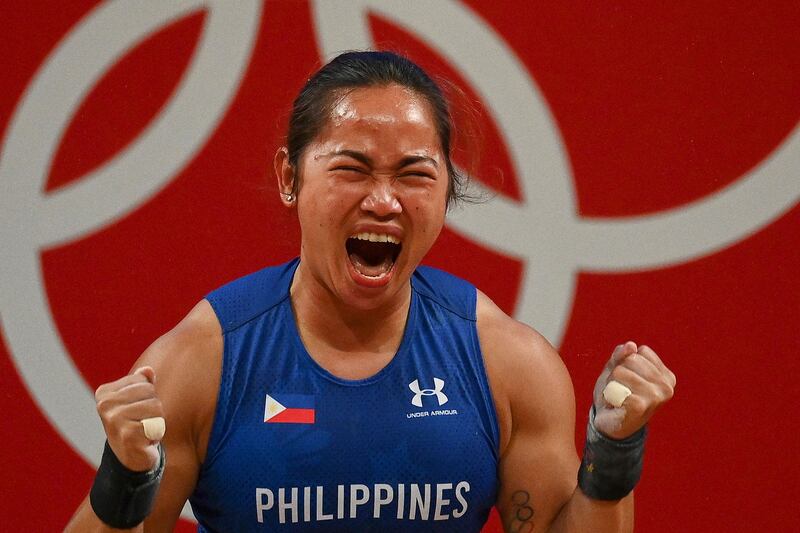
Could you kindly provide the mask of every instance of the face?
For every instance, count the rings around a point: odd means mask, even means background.
[[[358,88],[337,100],[326,125],[314,141],[308,145],[300,159],[300,188],[296,201],[302,235],[300,268],[344,305],[358,309],[372,309],[408,298],[410,276],[433,244],[444,225],[448,179],[446,162],[428,103],[414,92],[399,86]],[[275,159],[282,191],[291,190],[291,183],[287,178],[292,170],[281,151]]]

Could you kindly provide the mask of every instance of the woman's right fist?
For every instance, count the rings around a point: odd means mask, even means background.
[[[163,407],[155,392],[155,371],[150,367],[146,366],[137,369],[131,374],[113,382],[101,385],[95,392],[96,406],[104,427],[109,445],[120,462],[132,471],[148,471],[155,467],[159,459],[158,440],[151,440],[145,434],[145,429],[142,421],[151,418],[164,417]]]

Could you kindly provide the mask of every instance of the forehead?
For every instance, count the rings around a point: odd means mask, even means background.
[[[323,145],[349,143],[351,148],[366,150],[373,148],[385,148],[391,146],[400,151],[420,151],[430,152],[439,149],[440,142],[430,105],[425,98],[414,91],[398,85],[359,88],[348,91],[335,99],[330,109],[326,124],[316,139],[316,143]]]

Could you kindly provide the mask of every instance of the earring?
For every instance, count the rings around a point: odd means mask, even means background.
[[[291,203],[294,201],[294,197],[292,193],[281,193],[285,198],[287,202]]]

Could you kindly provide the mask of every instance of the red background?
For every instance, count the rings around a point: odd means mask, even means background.
[[[573,173],[579,213],[585,216],[627,216],[674,208],[718,191],[760,163],[796,126],[800,117],[800,9],[796,2],[713,2],[631,6],[598,2],[580,7],[565,2],[474,2],[471,7],[503,38],[538,84],[560,130]],[[675,266],[631,273],[580,274],[571,316],[559,349],[574,378],[579,414],[587,411],[593,383],[612,346],[629,338],[654,346],[678,375],[676,397],[653,421],[644,476],[636,495],[637,531],[791,531],[798,526],[793,482],[800,471],[797,419],[800,294],[799,209],[797,205],[766,228],[715,254]],[[164,190],[129,216],[79,241],[42,251],[47,293],[60,334],[87,382],[94,386],[122,375],[150,341],[175,324],[203,294],[225,281],[297,254],[299,233],[292,215],[282,210],[268,167],[281,138],[293,94],[320,61],[309,7],[305,2],[268,3],[263,13],[259,37],[239,91],[209,142]],[[200,12],[162,29],[121,59],[83,102],[60,145],[46,188],[51,192],[100,166],[138,136],[175,89],[195,47],[205,18]],[[93,472],[41,415],[16,371],[0,329],[2,440],[0,497],[0,530],[46,531],[61,529],[90,486]],[[6,59],[0,78],[0,133],[4,134],[27,86],[50,52],[96,2],[12,1],[0,5],[5,31],[0,40],[0,56]],[[512,314],[525,265],[446,230],[426,260],[473,281]],[[502,138],[487,111],[481,119],[484,135],[480,172],[487,184],[517,199],[519,190]],[[376,40],[411,54],[424,65],[459,82],[462,76],[409,32],[375,16],[371,21]]]

